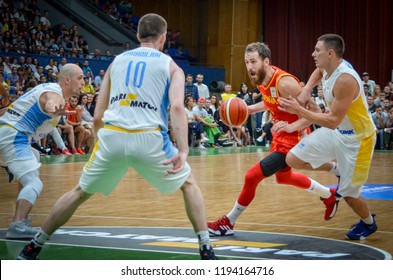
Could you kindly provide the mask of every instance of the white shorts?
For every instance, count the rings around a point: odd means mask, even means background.
[[[324,127],[323,126],[301,140],[291,151],[294,155],[305,162],[309,163],[313,168],[317,168],[326,163],[332,161],[337,161],[341,177],[338,190],[339,194],[344,197],[348,196],[356,198],[360,196],[363,184],[365,184],[367,180],[373,154],[375,142],[375,134],[361,141],[356,140],[355,135],[343,135],[337,130],[332,130]]]
[[[182,186],[189,176],[191,172],[191,167],[186,163],[183,169],[178,173],[165,176],[165,172],[173,166],[164,166],[163,162],[170,158],[178,151],[171,143],[167,134],[159,131],[139,132],[123,132],[124,130],[117,128],[111,129],[103,128],[99,130],[97,143],[89,160],[84,167],[79,183],[83,191],[91,194],[99,192],[108,195],[113,191],[127,172],[130,167],[134,168],[145,180],[162,193],[172,193],[178,190]]]
[[[8,166],[8,168],[14,175],[17,180],[18,180],[24,175],[32,171],[39,169],[41,165],[39,162],[39,153],[34,149],[30,147],[28,136],[18,131],[14,128],[8,125],[2,124],[0,126],[0,164],[4,166]]]

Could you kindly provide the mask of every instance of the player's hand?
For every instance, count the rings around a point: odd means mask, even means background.
[[[58,117],[60,116],[72,114],[76,113],[76,111],[70,111],[66,110],[66,106],[59,105],[54,107],[54,110],[48,111],[49,114],[54,117]]]
[[[296,99],[291,96],[288,97],[290,98],[279,98],[278,101],[280,105],[278,108],[279,108],[279,110],[289,113],[295,114],[299,114],[298,113],[301,107],[299,103]]]
[[[306,108],[311,111],[314,112],[321,113],[322,111],[318,104],[311,98],[308,102]]]
[[[165,175],[166,176],[170,174],[175,174],[182,170],[186,162],[187,158],[187,153],[181,152],[179,152],[170,159],[164,162],[163,165],[168,165],[173,164],[173,167],[166,172]]]
[[[293,131],[290,124],[287,123],[289,122],[283,121],[279,121],[275,123],[271,129],[271,132],[277,134],[283,132],[283,131],[289,133],[293,132]]]

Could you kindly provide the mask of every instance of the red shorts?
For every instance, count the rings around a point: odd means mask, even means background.
[[[286,155],[300,140],[298,133],[290,133],[292,134],[284,133],[278,133],[280,134],[273,133],[273,136],[272,145],[270,149],[270,153],[274,152],[278,152]]]

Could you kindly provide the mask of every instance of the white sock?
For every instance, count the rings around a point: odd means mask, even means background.
[[[196,233],[198,237],[200,247],[204,246],[204,245],[208,247],[209,249],[210,247],[210,238],[209,233],[206,229],[206,231],[200,231]]]
[[[49,235],[47,234],[40,228],[38,232],[34,237],[34,241],[36,241],[35,243],[39,246],[43,246],[48,239],[49,239]]]
[[[328,172],[330,172],[337,176],[340,176],[340,173],[338,168],[338,164],[336,162],[332,162],[333,165],[331,170]]]
[[[234,225],[237,219],[247,207],[248,206],[244,206],[240,205],[236,200],[236,202],[233,208],[227,216],[231,224]]]
[[[54,140],[60,151],[64,151],[63,150],[65,147],[64,141],[62,140],[61,136],[58,131],[57,128],[54,128],[53,133],[52,131],[52,136]]]
[[[322,198],[329,198],[331,195],[330,189],[324,186],[312,179],[310,179],[311,181],[311,185],[307,191],[316,194]]]
[[[362,221],[368,225],[372,225],[374,221],[374,220],[370,212],[369,215],[366,219],[362,219]]]

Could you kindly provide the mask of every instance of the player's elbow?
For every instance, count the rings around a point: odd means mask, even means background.
[[[171,113],[182,114],[180,113],[185,113],[184,105],[180,103],[178,104],[172,104],[170,109]]]
[[[337,128],[339,125],[341,121],[335,120],[330,120],[330,122],[329,120],[325,126],[328,128],[333,130]]]
[[[101,127],[103,123],[102,118],[101,116],[94,116],[93,121],[93,125],[96,127]]]

